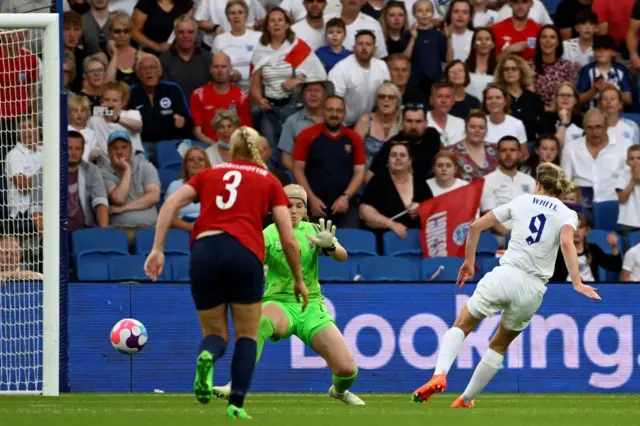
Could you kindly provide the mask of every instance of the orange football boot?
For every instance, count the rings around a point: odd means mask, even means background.
[[[435,375],[424,385],[415,391],[412,396],[412,399],[414,402],[421,403],[427,402],[432,395],[443,392],[446,388],[447,384],[446,378],[446,374],[438,374],[440,375]]]
[[[452,403],[451,408],[474,408],[474,400],[467,404],[463,399],[461,395]]]

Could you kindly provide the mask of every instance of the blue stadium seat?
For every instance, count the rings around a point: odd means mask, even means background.
[[[357,265],[351,261],[339,262],[329,257],[323,256],[319,256],[319,280],[324,281],[353,281],[357,270]]]
[[[147,256],[137,255],[110,258],[108,262],[108,268],[109,272],[108,276],[110,281],[148,281],[149,279],[144,271],[144,264]],[[158,277],[158,281],[171,281],[171,265],[167,262],[160,277]]]
[[[76,267],[76,273],[79,280],[84,282],[99,281],[104,281],[108,280],[109,274],[108,262],[111,259],[119,257],[128,257],[123,254],[108,254],[94,253],[84,255],[77,259],[75,263]]]
[[[72,237],[72,253],[77,262],[81,257],[94,254],[111,255],[129,255],[127,234],[120,230],[109,228],[87,228],[73,232]]]
[[[560,4],[561,0],[543,0],[543,3],[549,14],[550,14],[553,18],[557,10],[558,5]],[[529,151],[532,152],[534,151]]]
[[[611,248],[607,240],[607,235],[612,231],[598,229],[594,229],[589,232],[586,239],[587,243],[595,244],[599,246],[606,254],[611,254]],[[618,236],[618,247],[621,253],[623,252],[622,241],[621,236],[617,234]]]
[[[165,255],[176,255],[187,256],[190,254],[189,243],[190,237],[188,232],[176,229],[170,229],[165,240]],[[155,229],[144,229],[136,232],[134,245],[136,254],[145,256],[149,254],[152,248],[155,233]]]
[[[622,117],[631,120],[640,126],[640,114],[636,113],[624,113],[623,112]]]
[[[376,257],[363,257],[358,260],[359,270],[363,280],[384,281],[415,281],[419,279],[419,275],[414,263],[410,259],[398,257],[384,256]]]
[[[158,169],[158,172],[161,184],[161,196],[164,197],[171,182],[178,179],[179,173],[176,173],[176,171],[171,169]]]
[[[495,256],[495,254],[498,249],[498,242],[497,237],[493,234],[489,232],[481,232],[477,248],[476,253],[481,254],[485,254]]]
[[[593,203],[593,228],[602,230],[613,231],[617,231],[617,224],[619,209],[619,201],[606,201],[606,202]]]
[[[483,260],[481,267],[481,272],[483,276],[492,270],[496,267],[499,266],[499,258],[495,257],[491,258],[487,258]]]
[[[350,256],[354,256],[358,257],[365,256],[378,256],[376,245],[376,239],[373,233],[365,230],[353,229],[338,229],[336,235],[337,238],[341,245],[346,249]]]
[[[164,141],[156,143],[156,164],[158,169],[169,169],[179,171],[182,163],[182,158],[177,150],[177,146],[181,141]]]
[[[423,259],[421,262],[421,280],[428,281],[456,281],[460,269],[465,259],[454,257],[436,257],[434,258]]]
[[[420,230],[414,229],[410,229],[407,233],[407,238],[403,239],[398,236],[392,231],[385,232],[383,236],[383,241],[384,255],[389,256],[422,256],[422,249],[420,243]]]
[[[171,266],[171,276],[173,281],[188,282],[190,281],[189,268],[189,262],[190,258],[187,256],[174,256],[169,258],[168,262]]]
[[[638,244],[640,244],[640,232],[633,232],[628,235],[628,244],[629,248],[630,248]]]

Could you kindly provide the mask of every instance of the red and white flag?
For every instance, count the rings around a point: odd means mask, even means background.
[[[478,179],[460,188],[422,202],[418,209],[421,222],[421,244],[424,258],[437,257],[465,257],[466,238],[469,225],[476,218],[484,185],[484,179]]]
[[[265,46],[260,43],[257,45],[252,56],[250,69],[251,73],[260,69],[267,64],[271,63],[275,65],[282,61],[289,63],[295,70],[297,74],[301,74],[308,78],[317,78],[325,80],[327,76],[325,68],[310,46],[300,38],[296,38],[292,43],[285,41],[276,51],[269,45]]]

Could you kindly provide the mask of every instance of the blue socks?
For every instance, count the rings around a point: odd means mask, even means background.
[[[243,405],[244,399],[250,387],[255,366],[257,351],[257,342],[252,339],[243,337],[236,341],[231,367],[231,391],[229,400],[229,404],[241,408]]]
[[[211,335],[204,337],[200,345],[200,353],[206,350],[212,354],[214,361],[220,359],[224,354],[226,350],[227,346],[227,342],[221,337],[217,335]]]

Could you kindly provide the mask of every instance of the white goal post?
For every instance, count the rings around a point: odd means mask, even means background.
[[[41,252],[43,253],[42,262],[43,284],[37,286],[38,294],[27,297],[36,306],[29,307],[38,318],[32,318],[21,328],[19,323],[7,327],[0,325],[0,333],[10,328],[12,336],[0,336],[0,339],[11,340],[27,339],[19,333],[30,334],[27,338],[34,341],[28,344],[38,352],[38,356],[22,353],[5,355],[5,368],[25,369],[20,363],[28,363],[26,368],[35,371],[26,373],[35,389],[21,390],[19,386],[0,389],[2,394],[37,394],[51,396],[59,396],[60,352],[60,259],[67,259],[66,254],[60,252],[60,228],[61,164],[60,158],[61,113],[60,108],[61,68],[60,35],[61,15],[53,13],[2,14],[0,16],[0,34],[20,30],[35,30],[40,36],[41,49],[39,73],[41,77],[39,86],[41,99],[38,113],[40,117],[42,140],[42,212],[43,227]],[[6,315],[8,309],[21,310],[26,308],[19,306],[0,306]],[[4,347],[19,347],[10,342]],[[27,280],[23,279],[21,284],[26,288]],[[0,353],[0,365],[4,355]],[[31,374],[38,374],[33,380]],[[0,305],[4,301],[0,297]],[[37,360],[38,365],[32,365]]]

